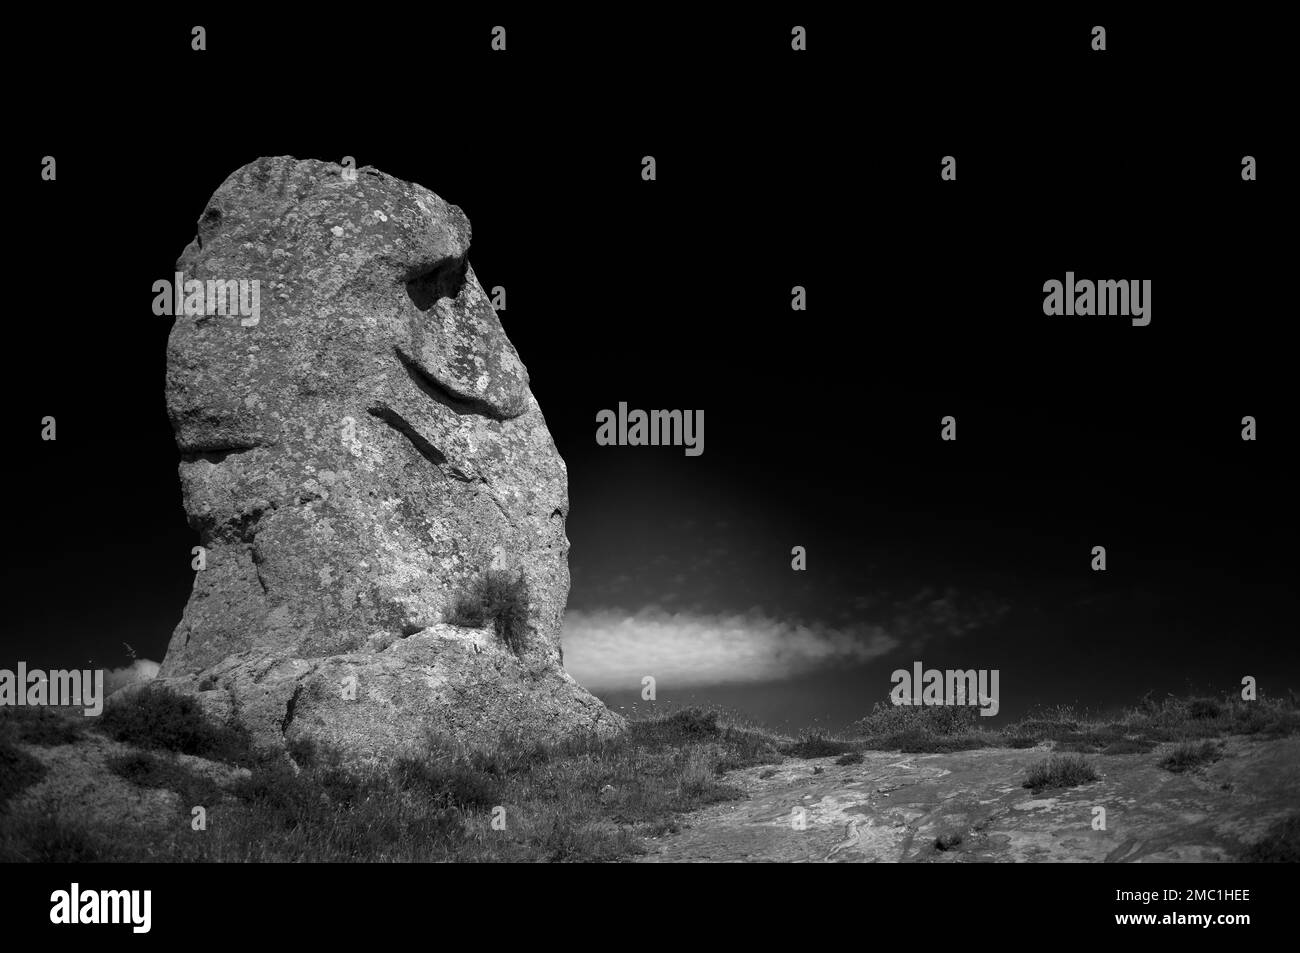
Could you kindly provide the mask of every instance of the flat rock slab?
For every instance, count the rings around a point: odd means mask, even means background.
[[[1168,745],[1146,754],[1088,757],[1101,779],[1076,788],[1032,792],[1022,786],[1030,767],[1051,755],[1049,749],[985,749],[943,754],[865,753],[861,764],[839,766],[833,758],[788,761],[782,765],[751,768],[729,774],[725,780],[746,792],[745,800],[719,804],[687,816],[682,832],[647,842],[646,862],[1132,862],[1233,861],[1276,822],[1300,809],[1300,739],[1224,738],[1222,758],[1198,770],[1176,775],[1158,766]],[[1105,808],[1106,830],[1093,830],[1094,807]],[[961,840],[946,850],[935,846],[940,837]],[[797,829],[798,809],[803,809],[803,830]]]

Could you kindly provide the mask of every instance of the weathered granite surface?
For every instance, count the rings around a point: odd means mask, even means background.
[[[467,260],[471,225],[463,212],[427,190],[366,167],[349,179],[336,163],[264,157],[236,171],[214,193],[176,267],[186,280],[259,281],[258,320],[227,314],[177,315],[168,343],[166,396],[178,446],[185,509],[207,555],[160,671],[160,683],[195,692],[209,709],[239,721],[266,747],[305,737],[335,744],[359,757],[381,758],[422,741],[429,729],[472,743],[490,743],[503,733],[550,741],[577,732],[617,732],[623,723],[562,670],[560,628],[568,592],[567,476],[520,361]],[[517,655],[490,630],[443,625],[448,603],[474,579],[491,568],[522,572],[531,593],[528,637]]]

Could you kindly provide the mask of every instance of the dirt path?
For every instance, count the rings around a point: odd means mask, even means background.
[[[751,768],[728,775],[727,781],[746,791],[747,799],[720,804],[687,816],[681,832],[649,841],[643,862],[750,861],[797,862],[842,862],[1231,861],[1239,856],[1246,845],[1263,837],[1271,824],[1300,809],[1300,737],[1263,741],[1247,737],[1225,738],[1221,760],[1194,772],[1176,775],[1159,767],[1162,749],[1146,754],[1088,757],[1102,778],[1083,787],[1034,794],[1021,786],[1028,768],[1048,755],[1046,748],[980,750],[946,754],[865,753],[863,763],[839,767],[833,758],[789,761],[775,768]],[[1093,830],[1094,807],[1105,808],[1105,830]],[[960,842],[944,851],[934,846],[938,837],[960,837]],[[804,810],[805,829],[796,829],[796,807]]]

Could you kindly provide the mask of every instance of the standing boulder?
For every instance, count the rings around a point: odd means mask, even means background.
[[[428,735],[488,746],[506,738],[542,743],[581,733],[614,734],[624,722],[571,679],[562,667],[560,631],[568,590],[567,474],[529,385],[529,377],[467,260],[471,225],[463,212],[426,189],[368,169],[278,157],[260,159],[234,172],[216,191],[199,219],[197,236],[176,262],[188,303],[176,314],[168,343],[166,397],[178,447],[185,510],[204,550],[191,595],[160,670],[159,682],[196,695],[210,711],[241,724],[263,749],[306,740],[332,745],[359,760],[382,760],[423,744]],[[476,607],[485,580],[494,588],[495,606]]]

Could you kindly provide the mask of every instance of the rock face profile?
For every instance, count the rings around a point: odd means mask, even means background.
[[[624,723],[564,672],[559,634],[568,591],[567,474],[529,385],[529,377],[467,260],[471,225],[462,210],[423,188],[373,170],[280,156],[260,159],[234,172],[214,193],[175,268],[185,289],[208,288],[204,310],[186,306],[176,314],[167,350],[166,402],[182,459],[179,468],[188,523],[199,533],[201,568],[159,674],[159,683],[196,695],[208,711],[243,725],[263,749],[309,740],[333,746],[360,760],[381,760],[423,743],[429,733],[469,744],[494,744],[506,735],[544,743],[579,733],[615,734]],[[508,645],[492,628],[447,624],[448,609],[489,570],[523,577],[529,594],[522,644]],[[256,281],[255,314],[212,307],[212,291],[243,282],[245,306]]]

